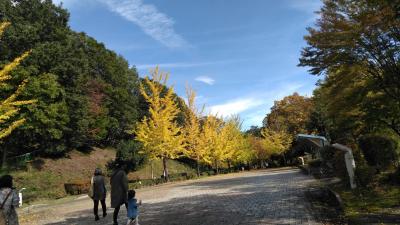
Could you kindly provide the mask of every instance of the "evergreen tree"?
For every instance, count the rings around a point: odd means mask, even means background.
[[[59,155],[75,148],[84,150],[94,146],[114,145],[122,139],[126,139],[130,136],[127,131],[131,129],[141,116],[138,111],[139,85],[138,75],[135,68],[129,68],[127,61],[113,52],[105,48],[102,44],[82,33],[76,33],[68,27],[69,13],[64,9],[55,5],[49,0],[26,0],[16,1],[6,0],[0,2],[0,10],[8,21],[13,23],[4,33],[3,40],[0,44],[0,63],[7,63],[23,52],[32,50],[29,56],[18,68],[13,71],[13,84],[18,84],[27,79],[31,82],[26,85],[27,92],[23,93],[23,98],[39,100],[36,108],[29,106],[21,109],[21,116],[26,117],[26,122],[12,135],[6,138],[1,146],[16,155],[38,150],[42,153],[48,155]]]
[[[349,135],[357,135],[351,138],[356,138],[360,133],[368,130],[389,129],[400,135],[400,82],[399,78],[400,65],[399,61],[400,43],[400,31],[399,0],[383,0],[379,1],[365,0],[325,0],[320,12],[321,17],[313,28],[308,28],[309,33],[305,38],[308,45],[303,50],[299,65],[311,67],[310,72],[316,75],[326,75],[326,81],[322,83],[323,87],[321,91],[327,94],[327,101],[344,108],[343,110],[335,106],[342,114],[346,114],[345,109],[350,109],[345,118],[351,118],[350,123],[354,128],[347,127]],[[337,95],[351,97],[351,102],[345,103],[336,98],[336,102],[328,98]],[[340,85],[333,82],[339,81]]]

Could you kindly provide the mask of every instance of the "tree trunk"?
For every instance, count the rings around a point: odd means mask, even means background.
[[[151,160],[151,165],[150,163],[151,169],[151,178],[153,181],[154,177],[154,171],[153,164],[153,160]]]
[[[283,154],[283,158],[284,162],[283,161],[283,166],[286,166],[286,158],[285,154]]]
[[[200,177],[200,170],[199,157],[197,157],[196,166],[197,164],[197,176]]]
[[[219,168],[217,160],[216,163],[216,174],[219,174]]]
[[[167,165],[167,158],[165,157],[162,158],[163,164],[163,169],[164,169],[163,173],[165,181],[169,182],[167,181],[169,181],[169,177]]]
[[[0,168],[5,169],[6,167],[6,163],[7,153],[6,149],[3,149],[2,163],[2,167]]]
[[[231,165],[230,160],[227,160],[228,166],[228,171],[231,172]]]

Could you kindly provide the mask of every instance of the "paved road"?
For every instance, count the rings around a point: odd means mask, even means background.
[[[304,195],[305,187],[313,180],[296,169],[289,169],[285,170],[270,170],[232,174],[212,177],[195,181],[190,181],[138,190],[138,197],[143,200],[143,206],[140,208],[141,212],[140,225],[246,225],[273,224],[318,224],[313,218]],[[51,208],[44,208],[23,216],[21,225],[28,225],[41,224],[52,225],[97,224],[102,225],[111,224],[112,209],[108,210],[109,216],[95,223],[92,215],[90,199],[82,199],[75,202],[63,203]],[[125,225],[125,210],[121,210],[120,223]]]

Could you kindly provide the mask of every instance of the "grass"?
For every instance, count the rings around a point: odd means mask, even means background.
[[[146,164],[146,165],[137,171],[135,172],[130,173],[128,176],[130,180],[136,180],[151,179],[151,168],[153,165],[153,169],[154,177],[156,178],[160,178],[163,174],[163,167],[162,160],[158,159],[157,160],[153,160],[152,166],[151,163]],[[196,170],[184,164],[174,160],[168,160],[167,165],[168,170],[170,175],[178,174],[183,173],[192,174],[196,174]]]
[[[397,208],[400,206],[400,188],[397,186],[386,184],[387,185],[372,186],[365,188],[360,188],[353,190],[349,190],[341,186],[336,186],[332,188],[341,196],[344,203],[344,213],[347,218],[359,218],[364,216],[373,214],[377,215],[386,214],[394,214],[399,213]]]
[[[23,192],[24,202],[31,202],[35,200],[37,201],[47,199],[56,199],[61,198],[66,196],[63,185],[65,181],[63,177],[48,171],[37,171],[31,172],[21,171],[17,171],[12,173],[12,174],[15,179],[15,185],[19,188],[23,187],[27,189]]]
[[[35,166],[28,170],[1,171],[0,173],[10,173],[14,178],[14,185],[17,189],[26,188],[23,193],[24,203],[35,204],[44,202],[51,200],[63,198],[68,196],[64,188],[64,183],[76,183],[89,182],[95,168],[99,167],[105,170],[105,166],[108,161],[114,159],[115,155],[115,150],[111,149],[97,149],[89,154],[73,151],[68,157],[59,159],[38,159],[40,166]],[[169,160],[167,163],[170,175],[185,173],[194,175],[196,171],[190,167],[177,161]],[[139,170],[128,174],[129,180],[146,179],[151,179],[151,165],[149,163]],[[162,174],[163,169],[161,160],[154,160],[153,165],[155,177],[160,178]],[[109,186],[108,177],[105,185]]]
[[[68,196],[64,188],[64,183],[89,182],[95,168],[99,167],[104,169],[107,162],[115,157],[115,150],[111,149],[96,149],[89,154],[73,151],[68,156],[68,157],[56,159],[49,159],[39,158],[34,160],[28,168],[10,171],[6,171],[14,177],[14,185],[17,189],[26,188],[23,192],[24,203],[36,203],[45,201],[51,199],[59,199]]]

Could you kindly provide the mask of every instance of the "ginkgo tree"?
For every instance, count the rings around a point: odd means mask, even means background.
[[[188,108],[185,113],[186,118],[184,127],[183,132],[185,136],[186,144],[186,148],[185,155],[190,158],[196,161],[197,167],[197,175],[200,176],[200,163],[203,162],[209,161],[207,151],[206,153],[206,148],[200,137],[201,131],[200,117],[203,111],[204,106],[202,110],[198,110],[195,102],[196,98],[196,92],[187,84],[186,89],[187,104]]]
[[[215,116],[211,115],[207,115],[203,120],[202,131],[199,137],[201,142],[201,145],[207,155],[205,162],[210,165],[213,165],[218,174],[219,172],[219,167],[221,162],[224,158],[222,150],[222,143],[220,133],[221,129],[223,125],[223,121]]]
[[[136,130],[134,132],[137,140],[143,143],[144,149],[151,159],[157,158],[161,158],[163,162],[163,170],[164,178],[168,181],[168,175],[167,160],[176,158],[182,155],[185,150],[185,137],[181,128],[176,121],[177,116],[180,111],[174,99],[174,88],[170,86],[164,94],[164,89],[167,85],[169,74],[160,71],[157,66],[155,69],[151,71],[151,79],[147,76],[141,84],[140,87],[140,92],[149,104],[149,116],[143,118],[141,122],[137,124]]]
[[[233,163],[237,165],[242,164],[247,165],[248,168],[250,168],[250,164],[257,158],[255,148],[251,140],[253,140],[250,138],[255,138],[251,135],[246,136],[242,134],[238,143],[240,147],[235,153],[233,157]]]
[[[20,110],[20,106],[31,104],[35,102],[35,100],[17,100],[18,96],[22,93],[28,80],[24,80],[21,84],[14,88],[16,91],[4,99],[0,100],[0,140],[6,137],[11,134],[13,130],[20,126],[25,122],[25,118],[19,118],[14,120],[12,119],[18,115]],[[10,63],[6,64],[0,71],[0,86],[6,86],[8,81],[12,79],[12,77],[10,74],[21,62],[23,60],[29,55],[29,51],[24,53],[19,57],[15,59]],[[4,22],[0,24],[0,38],[4,31],[10,24],[9,22]],[[7,151],[3,150],[3,167],[5,166],[6,156],[6,152]]]
[[[280,131],[274,131],[270,129],[266,128],[264,128],[261,132],[261,134],[263,138],[263,147],[267,156],[269,157],[273,155],[283,155],[284,152],[289,149],[292,139],[292,137],[288,134],[284,132]]]
[[[227,161],[228,167],[230,169],[232,162],[236,157],[237,153],[243,150],[243,136],[240,129],[241,129],[241,121],[239,117],[237,116],[232,116],[226,120],[221,130],[220,135],[220,140],[222,143],[221,149],[219,149],[221,157],[221,160]]]
[[[207,156],[205,162],[211,165],[215,168],[218,174],[220,169],[224,164],[228,164],[228,169],[231,165],[231,164],[239,155],[239,151],[243,150],[244,146],[243,137],[240,130],[240,121],[239,117],[232,117],[224,120],[216,115],[208,115],[204,120],[202,127],[202,130],[200,135],[201,145],[205,150],[205,155]]]

